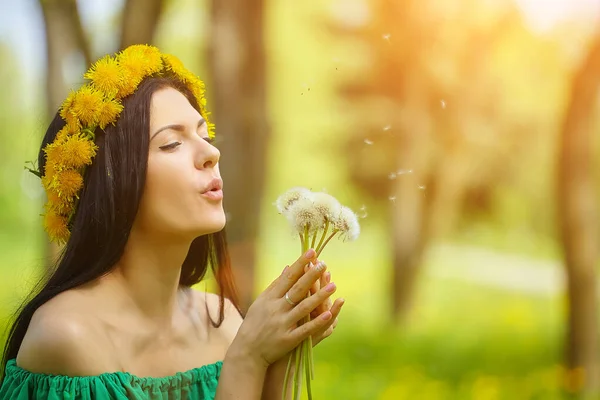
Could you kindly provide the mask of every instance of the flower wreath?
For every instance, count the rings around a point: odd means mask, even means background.
[[[206,109],[205,88],[204,82],[185,68],[180,60],[174,56],[161,53],[156,47],[147,45],[132,45],[113,56],[108,55],[100,59],[85,73],[84,78],[90,81],[76,91],[72,91],[60,108],[60,115],[66,124],[57,134],[54,140],[43,149],[46,159],[44,173],[27,168],[40,177],[47,196],[44,218],[44,227],[51,240],[61,244],[66,242],[70,235],[69,224],[75,212],[77,203],[83,184],[83,176],[86,166],[90,165],[96,153],[95,132],[97,128],[103,129],[117,121],[123,109],[122,100],[135,92],[142,81],[149,76],[167,73],[172,74],[189,88],[195,97],[200,107],[200,112],[207,124],[209,137],[214,138],[214,125],[207,120],[210,114]]]

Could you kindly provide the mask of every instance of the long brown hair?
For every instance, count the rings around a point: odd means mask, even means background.
[[[84,173],[84,183],[75,215],[70,223],[71,235],[55,265],[19,309],[11,326],[0,366],[0,377],[4,377],[4,371],[7,361],[16,357],[33,315],[39,307],[60,293],[92,281],[110,272],[122,255],[137,213],[146,178],[149,145],[150,105],[152,94],[161,88],[172,87],[184,94],[195,109],[200,110],[195,98],[186,86],[173,76],[147,77],[134,93],[123,101],[124,109],[116,124],[108,126],[104,131],[96,132],[97,156]],[[202,281],[210,267],[217,282],[220,298],[219,316],[216,322],[209,316],[213,327],[219,327],[224,319],[224,299],[228,297],[242,316],[228,254],[225,231],[195,238],[182,265],[180,286],[190,287]],[[45,162],[44,147],[53,141],[65,123],[57,112],[48,128],[42,142],[38,156],[40,172],[44,172]]]

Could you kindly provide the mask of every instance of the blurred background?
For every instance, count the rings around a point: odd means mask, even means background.
[[[261,0],[0,0],[0,329],[3,333],[13,311],[43,272],[56,250],[48,244],[40,220],[44,199],[40,180],[23,169],[27,161],[35,159],[45,128],[70,89],[78,87],[89,62],[134,43],[152,43],[177,56],[206,81],[221,150],[231,251],[244,309],[299,253],[298,241],[272,204],[279,194],[296,185],[329,192],[358,213],[363,233],[355,243],[332,242],[322,254],[346,303],[335,335],[315,348],[316,368],[315,397],[331,399],[529,399],[596,398],[600,385],[597,272],[599,243],[598,220],[600,92],[600,2],[593,0],[325,0],[267,2]]]

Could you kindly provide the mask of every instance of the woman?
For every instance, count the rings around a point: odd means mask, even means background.
[[[220,152],[211,144],[213,127],[205,107],[203,82],[187,71],[177,59],[150,46],[136,45],[98,61],[85,76],[90,82],[69,96],[48,128],[38,157],[39,175],[48,195],[44,226],[52,239],[66,244],[54,271],[18,313],[5,348],[2,366],[6,368],[0,392],[0,399],[19,398],[83,399],[134,398],[241,399],[280,398],[289,352],[310,335],[316,344],[332,333],[344,300],[329,301],[336,288],[312,249],[290,266],[255,300],[244,319],[239,311],[223,231],[222,183],[218,167]],[[218,284],[220,296],[191,290],[191,286],[203,280],[210,266]],[[313,318],[307,325],[296,324],[310,312]]]

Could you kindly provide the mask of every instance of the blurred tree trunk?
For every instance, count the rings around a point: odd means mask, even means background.
[[[598,334],[597,280],[596,265],[598,258],[598,214],[591,160],[592,128],[591,124],[600,86],[600,36],[574,77],[571,90],[571,96],[563,124],[559,158],[558,187],[560,231],[562,239],[566,269],[569,306],[566,348],[566,362],[571,371],[568,387],[585,395],[597,395],[600,390]]]
[[[75,60],[74,55],[81,55],[88,66],[91,61],[90,50],[79,15],[76,0],[40,0],[39,3],[41,7],[44,20],[47,53],[46,82],[46,101],[48,118],[52,118],[68,94],[69,87],[64,75],[66,64]],[[58,254],[59,248],[54,244],[47,241],[47,260],[54,260]]]
[[[219,145],[222,150],[221,169],[225,184],[225,207],[228,214],[227,232],[233,269],[240,292],[241,307],[246,310],[253,300],[255,276],[256,248],[265,175],[267,143],[269,136],[266,95],[265,51],[263,41],[264,2],[260,0],[216,0],[211,3],[212,11],[209,57],[212,89],[209,93],[215,120]]]
[[[128,0],[125,4],[123,13],[121,37],[120,42],[120,48],[123,49],[133,44],[152,44],[158,23],[164,7],[164,0]]]
[[[45,25],[47,54],[47,73],[46,78],[47,92],[47,110],[49,115],[55,114],[58,108],[68,93],[68,84],[65,79],[64,72],[65,62],[72,62],[71,56],[78,53],[82,55],[87,66],[91,61],[90,49],[79,16],[76,0],[40,0]]]

